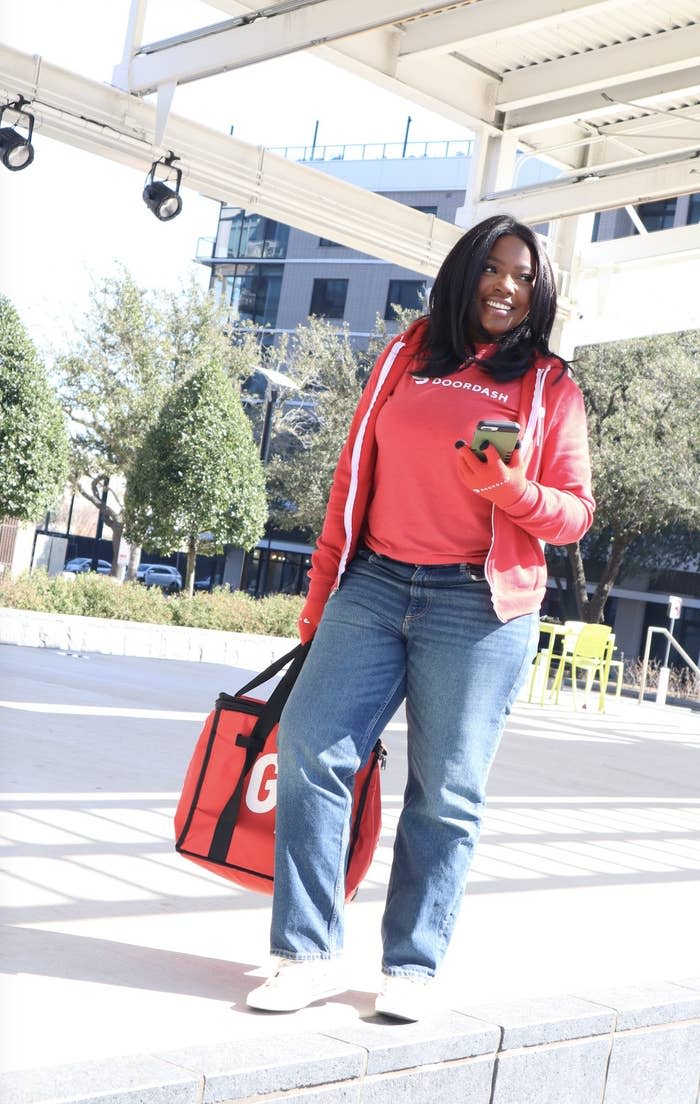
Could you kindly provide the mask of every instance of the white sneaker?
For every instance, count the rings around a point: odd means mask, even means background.
[[[406,1021],[417,1021],[426,1017],[436,1010],[434,987],[434,978],[427,975],[399,976],[383,975],[382,988],[375,1001],[375,1012],[385,1016]]]
[[[337,960],[319,959],[300,961],[280,958],[276,972],[261,985],[251,991],[245,1000],[249,1008],[266,1011],[287,1012],[299,1010],[318,1000],[329,997],[346,989]]]

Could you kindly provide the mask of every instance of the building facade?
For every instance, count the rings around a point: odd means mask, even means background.
[[[377,314],[389,322],[393,319],[392,302],[408,308],[421,307],[427,289],[425,275],[396,266],[266,218],[223,205],[215,238],[200,246],[197,259],[211,268],[211,286],[220,301],[230,308],[231,320],[264,326],[263,341],[272,342],[277,333],[292,331],[311,314],[348,324],[352,339],[365,345],[375,328]],[[392,156],[393,146],[365,146],[319,147],[307,163],[315,169],[452,223],[464,202],[469,170],[470,142],[411,143],[404,156]]]

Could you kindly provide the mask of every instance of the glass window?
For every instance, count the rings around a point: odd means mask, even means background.
[[[349,281],[346,279],[314,279],[313,288],[309,314],[333,318],[343,319]]]
[[[687,224],[690,225],[700,222],[700,193],[694,193],[689,197],[689,201],[687,219]]]
[[[651,232],[673,227],[676,209],[676,196],[637,205],[637,211],[641,220],[648,231]]]
[[[273,326],[276,324],[282,278],[282,266],[274,265],[265,266],[249,265],[238,265],[232,274],[217,278],[215,291],[220,289],[221,301],[230,306],[232,319]]]
[[[424,309],[426,285],[425,281],[415,280],[390,280],[384,316],[385,320],[393,320],[397,317],[393,309],[395,304],[403,308],[412,310],[416,309],[420,310]]]
[[[286,257],[289,232],[289,226],[255,214],[247,214],[241,210],[234,215],[221,219],[219,241],[228,257],[253,257],[275,259]]]
[[[228,221],[228,239],[226,242],[226,255],[230,257],[236,257],[240,255],[240,244],[241,234],[244,218],[244,212],[240,211]]]
[[[342,247],[340,244],[330,239],[320,237],[318,242],[319,246],[328,247]]]
[[[412,209],[425,214],[437,216],[437,205],[429,205],[425,206],[419,205],[411,205]]]
[[[596,213],[594,221],[592,237],[592,241],[607,241],[635,235],[639,232],[624,207]]]

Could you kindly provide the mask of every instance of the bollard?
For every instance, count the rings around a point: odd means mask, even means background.
[[[666,704],[666,700],[669,680],[670,670],[668,666],[664,666],[660,668],[656,696],[655,704],[662,706]]]

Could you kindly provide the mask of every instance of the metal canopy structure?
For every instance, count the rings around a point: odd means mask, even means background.
[[[207,0],[213,22],[157,43],[142,41],[147,0],[133,0],[122,54],[110,87],[61,70],[42,59],[0,47],[0,93],[5,104],[22,94],[36,114],[36,130],[145,170],[154,158],[172,149],[183,172],[183,184],[431,276],[460,232],[457,228],[172,114],[170,110],[176,85],[294,52],[308,51],[472,130],[477,138],[463,222],[505,209],[531,224],[559,219],[559,265],[569,268],[576,243],[569,216],[700,191],[700,0],[521,0],[463,0],[451,3],[420,3],[415,0],[281,0],[269,4]],[[525,157],[546,159],[560,175],[546,184],[521,186],[518,175]],[[155,108],[143,95],[156,91]]]
[[[118,74],[122,87],[136,94],[157,90],[165,103],[176,84],[301,50],[313,50],[320,56],[475,131],[481,139],[481,162],[476,171],[478,214],[506,206],[522,219],[535,222],[699,190],[700,118],[700,2],[692,0],[548,0],[464,0],[455,4],[417,3],[410,0],[291,0],[265,5],[228,0],[209,0],[210,5],[230,18],[159,43],[137,44],[139,12],[146,0],[136,0],[131,39]],[[555,186],[517,188],[517,153],[546,158],[564,174]]]

